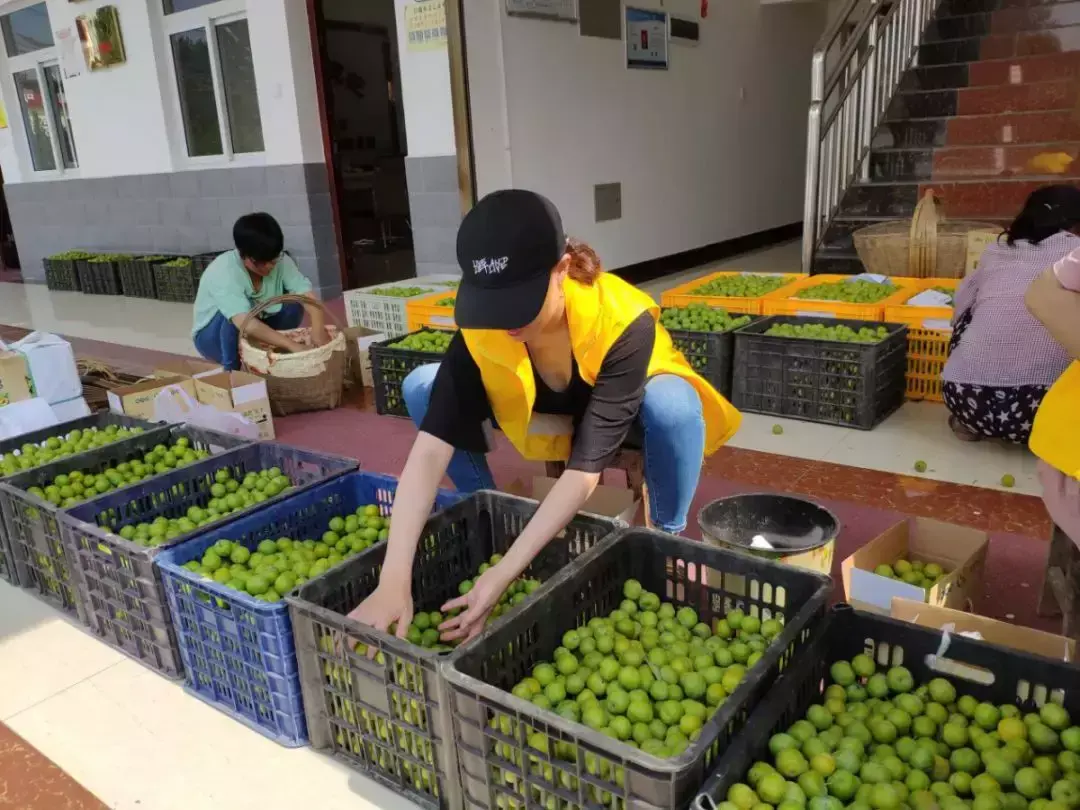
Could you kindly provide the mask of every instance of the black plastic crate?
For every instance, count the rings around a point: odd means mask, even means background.
[[[174,257],[159,255],[150,255],[146,256],[135,256],[117,263],[123,296],[151,299],[157,299],[157,290],[153,268],[155,263],[169,260]]]
[[[383,544],[308,583],[289,598],[311,745],[334,755],[353,768],[426,807],[460,808],[462,802],[448,701],[439,669],[440,654],[358,624],[346,615],[376,588],[387,548]],[[539,506],[533,501],[495,492],[480,492],[430,518],[421,537],[412,583],[415,609],[433,611],[458,594],[458,583],[471,577],[495,553],[505,553]],[[552,541],[527,570],[527,575],[545,581],[619,528],[618,521],[580,514],[571,521],[563,536]],[[352,650],[355,640],[376,649],[380,655],[374,662]]]
[[[111,259],[103,261],[94,261],[90,259],[82,259],[76,262],[76,266],[80,287],[83,293],[98,295],[123,295],[119,270],[116,262]]]
[[[249,444],[93,500],[60,513],[61,533],[67,552],[75,564],[89,628],[107,643],[168,677],[183,678],[183,667],[160,574],[153,561],[162,551],[294,496],[298,492],[356,469],[357,461],[274,443]],[[291,489],[263,502],[154,547],[144,547],[112,533],[128,523],[151,522],[158,517],[176,518],[185,515],[191,507],[204,507],[209,503],[216,472],[228,468],[238,482],[249,472],[278,467],[294,482]]]
[[[43,260],[47,288],[56,291],[81,291],[75,260],[47,258]]]
[[[196,272],[200,276],[223,251],[218,251],[208,253],[198,254],[192,257],[193,266]]]
[[[764,318],[735,331],[735,365],[733,379],[732,403],[738,410],[870,430],[898,409],[905,400],[907,327],[903,325],[816,317],[775,316]],[[845,325],[853,329],[887,327],[888,335],[881,342],[871,344],[770,336],[763,333],[776,324],[822,324],[828,326]]]
[[[453,653],[442,669],[450,687],[465,808],[492,810],[559,807],[563,810],[590,808],[678,810],[693,800],[712,765],[745,724],[752,709],[763,700],[782,671],[805,650],[821,623],[832,582],[825,576],[649,530],[630,528],[575,562],[507,621],[486,629],[473,643]],[[707,625],[736,607],[761,618],[783,617],[784,629],[703,728],[698,738],[679,756],[662,760],[512,695],[510,689],[540,663],[551,660],[565,633],[619,607],[627,579],[637,579],[643,587],[678,606],[692,606]],[[530,733],[543,735],[553,756],[528,744]],[[539,771],[519,764],[539,762]]]
[[[78,582],[63,543],[59,520],[61,508],[26,491],[33,487],[46,485],[58,475],[78,470],[96,474],[115,464],[141,458],[158,444],[169,444],[182,436],[189,438],[193,446],[219,452],[250,443],[234,436],[187,426],[179,425],[151,430],[136,437],[83,454],[59,460],[27,472],[0,480],[0,505],[21,587],[35,591],[44,599],[61,610],[85,620]]]
[[[404,339],[410,335],[401,335],[382,342],[370,345],[369,353],[372,369],[375,394],[376,413],[380,415],[390,415],[408,418],[409,414],[403,397],[402,386],[405,379],[413,370],[424,365],[441,363],[443,355],[439,354],[392,347],[391,345]],[[445,330],[425,328],[408,334],[415,334],[422,332],[440,332]]]
[[[187,258],[190,263],[180,266],[169,265],[165,263],[153,264],[153,270],[158,300],[185,303],[194,303],[202,271],[198,269],[190,257],[179,256],[172,257],[168,261]]]
[[[53,437],[66,436],[76,429],[84,429],[93,427],[102,428],[112,424],[131,427],[141,427],[145,430],[160,428],[161,426],[127,416],[103,412],[56,425],[0,441],[0,456],[19,451],[25,445],[39,443]],[[17,570],[13,563],[9,541],[2,515],[0,513],[0,578],[14,585],[19,585]],[[0,471],[0,481],[5,476]]]
[[[881,667],[903,665],[911,671],[917,685],[941,676],[953,682],[960,694],[969,694],[980,701],[1015,705],[1023,711],[1034,710],[1053,695],[1060,695],[1074,719],[1080,712],[1076,665],[1061,662],[951,634],[946,653],[941,654],[942,632],[852,609],[848,604],[833,607],[811,647],[795,661],[763,703],[754,712],[734,745],[728,748],[695,801],[695,810],[716,810],[732,785],[744,781],[748,770],[755,761],[771,757],[768,744],[774,734],[787,731],[797,720],[803,719],[809,706],[820,701],[828,683],[830,664],[866,653]],[[990,683],[976,681],[964,676],[978,669],[993,676]],[[931,668],[930,662],[944,658],[949,662],[944,669]]]
[[[732,392],[732,378],[734,363],[734,336],[736,329],[732,329],[722,332],[702,332],[667,329],[675,346],[684,356],[693,369],[726,398],[730,399]],[[760,316],[744,316],[750,318],[751,323],[760,320]]]

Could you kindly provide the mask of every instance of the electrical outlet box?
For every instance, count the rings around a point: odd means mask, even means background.
[[[597,222],[605,222],[621,219],[622,215],[621,183],[607,183],[594,186],[595,209]]]

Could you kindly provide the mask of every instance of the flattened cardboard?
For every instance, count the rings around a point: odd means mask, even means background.
[[[154,421],[154,400],[163,389],[173,385],[178,386],[194,398],[195,394],[194,381],[189,377],[171,377],[173,378],[149,379],[131,385],[109,391],[107,396],[111,412]]]
[[[245,372],[220,372],[215,374],[201,375],[194,380],[195,396],[199,403],[213,407],[221,411],[239,414],[257,426],[260,440],[270,440],[275,438],[275,429],[265,380],[255,375]]]
[[[29,380],[29,371],[25,358],[17,352],[0,352],[0,407],[31,399],[35,396]]]
[[[841,567],[846,600],[858,609],[889,615],[893,597],[963,610],[967,609],[982,590],[983,576],[988,548],[988,535],[984,532],[924,518],[912,518],[897,523],[843,561]],[[874,569],[881,564],[893,564],[900,557],[938,563],[947,572],[932,589],[927,590],[875,574]]]
[[[978,633],[985,642],[1065,662],[1075,661],[1075,640],[1031,628],[1014,625],[990,618],[944,607],[932,605],[894,597],[891,608],[891,616],[899,620],[940,631],[947,625],[953,625],[952,633]]]
[[[598,485],[594,492],[584,504],[581,511],[604,517],[614,518],[632,526],[640,503],[630,489],[602,485]],[[532,482],[532,498],[539,501],[548,495],[557,479],[545,477],[535,477]]]
[[[185,377],[196,378],[224,372],[223,367],[219,364],[199,359],[182,359],[173,361],[162,361],[152,374],[156,378]]]

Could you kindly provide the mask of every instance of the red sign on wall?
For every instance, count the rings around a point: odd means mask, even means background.
[[[708,18],[709,4],[709,0],[701,0],[701,18]]]

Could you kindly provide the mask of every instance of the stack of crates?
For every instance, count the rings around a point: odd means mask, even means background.
[[[911,280],[915,286],[915,290],[909,292],[903,303],[891,305],[885,308],[884,318],[887,322],[907,324],[908,328],[907,373],[907,396],[909,400],[943,401],[941,375],[948,357],[954,310],[952,306],[933,307],[907,305],[907,299],[924,290],[937,288],[954,296],[961,282],[957,279],[928,278]]]
[[[407,305],[410,299],[453,290],[461,277],[447,274],[437,274],[346,291],[344,295],[347,322],[350,327],[363,327],[393,337],[405,335],[410,331]],[[408,290],[411,294],[402,296],[379,294],[389,289]]]

